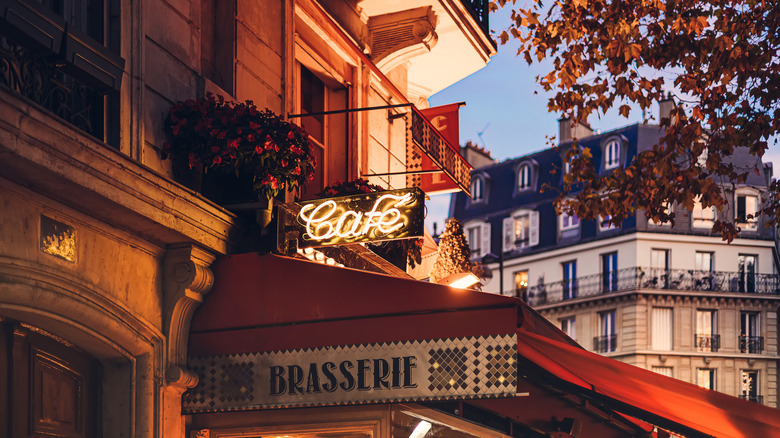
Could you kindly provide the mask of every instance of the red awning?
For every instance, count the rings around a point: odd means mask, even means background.
[[[476,400],[468,402],[528,424],[537,421],[549,421],[553,414],[541,406],[551,406],[560,416],[568,410],[583,411],[588,418],[607,415],[593,423],[612,422],[630,430],[650,430],[647,424],[622,417],[619,413],[685,434],[743,437],[780,436],[780,411],[692,385],[585,351],[523,302],[514,298],[452,288],[445,286],[272,255],[243,254],[223,258],[213,265],[215,285],[192,319],[189,352],[191,357],[373,343],[518,333],[519,375],[525,375],[520,384],[530,388],[531,397],[489,400]],[[543,403],[532,394],[540,394],[550,399]]]
[[[607,404],[615,410],[672,430],[687,434],[693,432],[720,437],[761,437],[780,436],[780,411],[668,377],[568,345],[522,329],[517,331],[519,355],[554,377],[577,387],[577,391]]]

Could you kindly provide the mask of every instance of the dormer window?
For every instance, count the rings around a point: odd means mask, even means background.
[[[579,227],[579,218],[575,215],[570,215],[563,211],[560,216],[560,230],[565,231],[575,229]]]
[[[479,202],[484,200],[484,182],[482,178],[475,176],[471,182],[471,202]]]
[[[527,164],[523,164],[519,169],[517,175],[517,184],[518,190],[525,190],[531,187],[532,182],[531,177],[532,177],[531,170],[531,166]]]
[[[615,168],[619,165],[620,161],[620,142],[616,139],[612,139],[607,142],[604,148],[604,161],[605,169],[610,169]]]
[[[715,206],[709,206],[704,208],[700,199],[701,198],[697,198],[694,204],[694,207],[692,213],[692,224],[693,228],[702,228],[710,230],[714,224],[716,217]]]
[[[737,190],[736,197],[736,205],[735,218],[737,225],[740,229],[753,231],[757,229],[758,219],[758,194],[755,190],[749,189]]]

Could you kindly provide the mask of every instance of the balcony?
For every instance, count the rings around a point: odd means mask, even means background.
[[[616,350],[617,342],[617,334],[609,334],[611,335],[600,336],[594,337],[594,351],[601,353],[613,352]]]
[[[761,336],[747,336],[741,335],[739,339],[739,348],[742,353],[759,354],[763,351],[764,347],[764,338]]]
[[[697,351],[704,352],[718,352],[720,345],[720,334],[705,335],[697,334],[695,336],[695,347]]]
[[[759,295],[780,295],[780,276],[772,274],[759,274],[747,275],[737,272],[709,271],[633,267],[619,270],[605,275],[601,273],[580,277],[574,283],[577,295],[565,292],[572,290],[572,281],[566,284],[562,281],[539,284],[529,288],[529,304],[536,306],[561,302],[575,298],[583,298],[645,289],[656,290],[695,292],[761,294]]]
[[[763,396],[759,395],[740,394],[739,397],[741,399],[761,404],[763,404]]]

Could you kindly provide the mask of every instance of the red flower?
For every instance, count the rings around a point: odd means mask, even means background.
[[[361,186],[360,185],[360,190],[367,193],[371,191],[369,187],[365,185]]]
[[[295,137],[295,135],[293,131],[289,131],[287,135],[287,137],[289,140],[293,140]]]
[[[264,185],[270,186],[268,187],[272,189],[277,189],[278,187],[278,183],[277,179],[273,176],[272,175],[268,175],[260,182]]]
[[[297,166],[293,169],[292,173],[296,175],[300,175],[301,174],[301,170],[299,166]]]
[[[287,167],[288,164],[287,160],[283,159],[281,159],[281,166],[283,167]]]
[[[235,138],[237,139],[230,140],[227,145],[229,149],[236,149],[238,148],[240,143],[240,139],[239,138]]]
[[[217,155],[213,157],[212,162],[215,164],[219,164],[223,161],[222,160],[221,156]]]
[[[257,130],[259,128],[259,124],[258,124],[254,122],[250,121],[249,124],[250,129],[253,130]]]
[[[257,145],[256,144],[255,149],[256,154],[262,154],[263,152],[263,147],[261,145]]]
[[[312,181],[314,179],[313,172],[312,172],[308,174],[306,179],[308,180],[306,181]]]
[[[256,141],[255,140],[255,138],[254,134],[251,133],[247,135],[247,141],[252,142]]]

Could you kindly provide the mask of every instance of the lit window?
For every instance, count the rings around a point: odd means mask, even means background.
[[[715,389],[715,369],[709,369],[697,368],[697,385],[703,388],[711,390]]]
[[[614,168],[618,166],[620,161],[619,153],[620,151],[619,144],[618,140],[610,140],[605,146],[604,150],[605,152],[605,168],[610,169]]]
[[[704,310],[698,309],[696,315],[695,347],[697,351],[704,352],[718,352],[720,344],[720,338],[717,332],[717,310]]]
[[[761,403],[763,399],[758,394],[758,371],[748,370],[742,370],[741,375],[741,392],[739,398],[754,402]]]
[[[515,296],[522,299],[523,301],[527,301],[528,279],[528,271],[524,270],[515,273]]]
[[[473,177],[471,184],[471,202],[478,202],[483,200],[484,191],[483,182],[482,178],[478,177]]]
[[[700,228],[711,229],[716,218],[715,207],[711,206],[704,208],[699,198],[694,204],[694,208],[692,214],[692,226],[695,228]]]
[[[511,251],[517,248],[523,248],[538,245],[539,234],[538,230],[539,226],[539,215],[538,211],[528,210],[521,210],[516,212],[511,216],[503,220],[503,252]]]
[[[332,79],[323,77],[301,64],[299,72],[299,98],[300,112],[304,114],[317,114],[300,118],[301,125],[309,135],[312,153],[318,164],[314,171],[313,179],[305,183],[305,189],[302,194],[303,197],[312,197],[321,192],[324,186],[336,180],[348,180],[348,163],[345,158],[348,141],[348,118],[343,114],[336,114],[326,117],[321,113],[326,111],[347,109],[349,105],[347,88],[330,80],[326,83],[324,79]]]
[[[736,214],[735,218],[739,227],[745,230],[754,230],[757,228],[758,196],[747,195],[738,195],[736,205]]]
[[[531,169],[530,165],[525,165],[521,166],[518,172],[518,183],[517,185],[519,190],[524,190],[530,188],[531,184]]]

